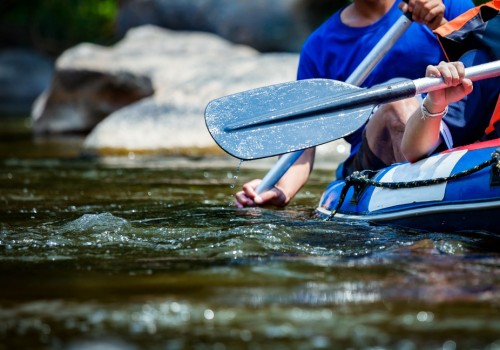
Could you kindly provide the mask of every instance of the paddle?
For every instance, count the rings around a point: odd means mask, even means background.
[[[216,99],[208,104],[205,114],[207,128],[217,144],[228,153],[237,158],[246,160],[263,158],[309,148],[347,136],[363,125],[368,119],[376,105],[406,98],[446,87],[441,78],[422,78],[414,80],[404,79],[399,82],[380,85],[368,89],[364,89],[339,81],[324,79],[311,79],[288,82],[250,90]],[[500,76],[500,60],[466,69],[466,77],[473,81]]]
[[[412,14],[408,12],[404,14],[397,20],[380,40],[372,49],[359,65],[350,75],[346,80],[346,83],[360,86],[367,77],[386,54],[405,32],[412,22],[411,20]],[[259,194],[273,187],[287,171],[298,159],[303,154],[304,150],[300,150],[295,152],[291,152],[283,155],[274,165],[272,169],[266,174],[256,189],[256,192]],[[408,0],[403,1],[408,2]]]

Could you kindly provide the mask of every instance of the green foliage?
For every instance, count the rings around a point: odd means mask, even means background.
[[[116,39],[115,30],[115,24],[119,0],[0,0],[0,46],[25,46],[34,47],[41,51],[53,56],[58,56],[63,50],[82,42],[90,42],[108,45],[113,43]],[[301,9],[309,13],[309,20],[317,26],[339,8],[347,4],[351,0],[336,1],[312,0],[304,0]],[[476,5],[484,3],[489,0],[473,0]]]
[[[114,25],[117,12],[117,0],[74,0],[12,1],[8,0],[0,6],[0,20],[4,28],[9,27],[14,31],[26,35],[25,44],[32,45],[45,52],[56,55],[67,48],[81,42],[110,43],[115,39],[115,32]]]

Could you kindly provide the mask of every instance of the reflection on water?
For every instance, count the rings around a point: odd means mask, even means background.
[[[51,150],[65,150],[61,153],[41,152],[39,143],[12,136],[0,139],[0,319],[0,349],[407,349],[500,349],[500,238],[478,233],[467,235],[417,232],[350,222],[323,222],[312,219],[313,210],[332,172],[320,169],[293,204],[285,210],[255,209],[238,210],[232,204],[233,187],[265,172],[245,164],[237,171],[238,162],[227,158],[120,157],[101,159],[78,158],[78,141],[52,142]]]

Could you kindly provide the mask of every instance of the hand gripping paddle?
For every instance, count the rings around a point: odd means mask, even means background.
[[[414,80],[404,79],[399,82],[380,85],[366,90],[343,82],[325,79],[312,79],[288,82],[254,89],[227,96],[214,100],[208,104],[205,113],[205,119],[208,130],[217,144],[229,154],[240,159],[247,160],[263,158],[309,148],[342,138],[354,132],[368,120],[373,108],[377,105],[414,96],[447,87],[441,78],[421,78]],[[467,68],[465,76],[473,81],[500,76],[500,60]]]

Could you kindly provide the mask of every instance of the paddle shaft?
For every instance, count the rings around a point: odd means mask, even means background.
[[[465,77],[473,81],[476,81],[500,76],[500,60],[491,62],[466,68],[465,71]],[[415,94],[420,94],[442,89],[447,87],[443,80],[438,77],[431,78],[429,77],[414,80],[413,82],[415,86]]]
[[[283,112],[273,111],[275,115],[272,119],[272,123],[276,124],[301,120],[313,120],[315,115],[328,112],[332,115],[367,106],[373,106],[407,98],[416,96],[416,95],[442,89],[448,87],[441,77],[426,77],[414,80],[406,79],[393,83],[388,83],[379,85],[366,89],[359,89],[332,96],[328,96],[312,101],[308,101],[293,108],[295,109],[287,109]],[[500,76],[500,60],[495,61],[471,67],[465,68],[465,77],[473,81],[476,81]],[[269,122],[265,120],[251,120],[244,123],[244,128],[254,128]],[[330,141],[336,140],[333,137]],[[312,143],[309,147],[313,147]]]
[[[395,83],[390,83],[366,89],[357,88],[349,84],[337,82],[335,84],[344,85],[352,89],[341,88],[338,94],[323,94],[322,98],[300,104],[293,109],[286,108],[284,112],[277,110],[270,122],[265,117],[263,121],[254,120],[244,123],[244,127],[250,130],[258,130],[262,128],[269,128],[272,132],[265,142],[257,145],[258,155],[253,157],[246,153],[239,151],[241,144],[245,144],[245,149],[250,145],[240,140],[239,147],[230,150],[244,159],[264,158],[286,153],[295,150],[305,149],[336,140],[351,134],[365,124],[372,113],[373,108],[380,104],[412,97],[418,94],[429,92],[447,87],[442,78],[432,77],[413,80],[406,79]],[[473,81],[498,77],[500,76],[500,60],[472,67],[465,68],[465,77]],[[278,160],[280,169],[291,165],[294,161],[288,161],[287,158]],[[281,138],[276,133],[287,135],[287,129],[293,130],[288,136]],[[304,84],[307,80],[295,81],[300,86],[308,87]],[[296,91],[295,87],[285,84],[284,88]],[[271,176],[279,180],[280,173],[274,175],[271,171]],[[276,148],[268,148],[272,143],[278,143]],[[298,132],[296,138],[291,137]],[[305,138],[300,139],[304,133]],[[297,157],[297,152],[292,153]],[[262,145],[268,145],[265,149]],[[250,138],[253,142],[258,141]],[[251,131],[249,137],[253,136]],[[265,124],[269,122],[271,126]],[[316,81],[312,79],[308,81]]]
[[[381,60],[385,55],[406,31],[412,22],[408,13],[399,18],[359,65],[346,80],[347,83],[358,86],[362,84],[367,77]],[[298,160],[305,150],[302,150],[282,155],[269,172],[265,176],[255,190],[259,194],[273,188],[275,184],[279,181],[292,165]]]

